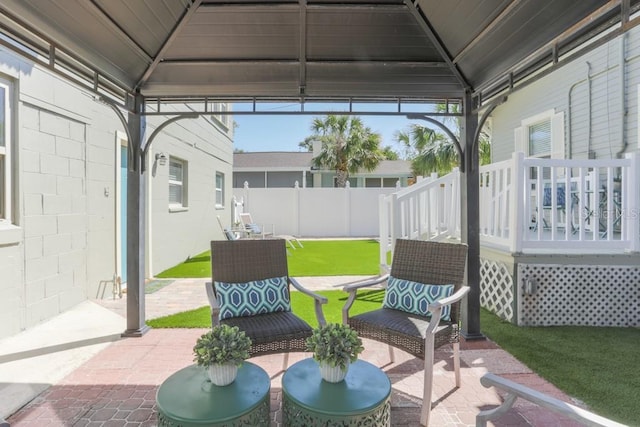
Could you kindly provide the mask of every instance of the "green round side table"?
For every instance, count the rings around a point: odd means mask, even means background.
[[[391,384],[389,379],[383,371],[366,361],[358,360],[350,365],[345,381],[330,383],[321,378],[318,364],[314,359],[310,358],[296,363],[287,369],[282,378],[283,404],[283,425],[288,427],[317,425],[328,426],[390,426],[390,402]]]
[[[271,423],[269,419],[270,405],[270,377],[261,367],[249,362],[244,362],[238,370],[238,375],[234,382],[226,386],[216,386],[211,383],[205,368],[194,365],[184,368],[168,377],[158,389],[156,397],[159,426],[179,426],[183,427],[200,426],[267,426]]]

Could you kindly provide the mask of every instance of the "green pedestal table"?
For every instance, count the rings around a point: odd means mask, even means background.
[[[198,426],[269,426],[270,396],[270,377],[261,367],[249,362],[244,362],[238,370],[238,375],[234,382],[226,386],[216,386],[211,383],[205,368],[194,365],[184,368],[167,378],[158,389],[156,397],[159,426],[179,426],[183,427]]]
[[[318,364],[314,359],[310,358],[296,363],[287,369],[282,378],[283,404],[283,425],[288,427],[301,426],[390,426],[390,400],[391,384],[387,375],[375,366],[359,359],[350,366],[345,380],[338,383],[328,383],[321,378]]]

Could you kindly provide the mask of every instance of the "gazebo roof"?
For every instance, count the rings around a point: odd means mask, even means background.
[[[68,75],[71,70],[75,80],[97,91],[105,91],[118,96],[139,92],[148,99],[199,97],[218,99],[328,101],[332,100],[397,101],[460,99],[466,89],[481,101],[516,86],[520,80],[543,67],[557,63],[561,57],[595,35],[622,21],[637,7],[638,0],[446,0],[347,0],[224,0],[3,0],[0,4],[0,30],[33,49],[29,53],[46,65]]]

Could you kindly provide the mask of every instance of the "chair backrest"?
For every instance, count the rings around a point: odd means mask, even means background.
[[[464,283],[468,248],[466,244],[416,240],[398,239],[395,245],[390,274],[394,277],[426,284],[453,284],[456,292]],[[458,314],[457,305],[453,305],[451,316],[453,321],[458,321]]]
[[[240,220],[245,227],[251,224],[253,224],[253,221],[250,213],[241,213],[239,214]]]
[[[211,253],[212,275],[213,282],[244,283],[251,281],[271,278],[288,276],[288,270],[285,239],[249,239],[247,240],[223,241],[211,241]]]

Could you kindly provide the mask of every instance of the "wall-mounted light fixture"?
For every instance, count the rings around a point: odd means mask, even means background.
[[[160,166],[165,166],[167,162],[167,157],[165,153],[161,152],[160,153],[156,153],[155,156],[156,161],[158,162]]]

